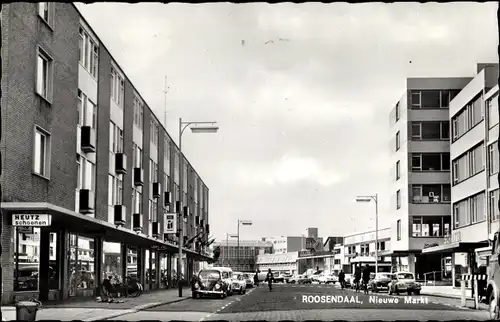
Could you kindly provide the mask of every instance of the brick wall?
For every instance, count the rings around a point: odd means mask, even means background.
[[[134,90],[129,80],[125,77],[124,100],[124,124],[123,128],[124,144],[124,152],[127,157],[127,173],[123,177],[123,203],[126,208],[126,227],[130,228],[132,219],[132,193],[133,159],[133,128],[134,108],[133,104],[134,98]]]

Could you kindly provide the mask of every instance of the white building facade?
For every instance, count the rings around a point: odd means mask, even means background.
[[[290,253],[270,254],[262,254],[257,256],[256,264],[258,269],[262,272],[270,269],[274,272],[279,272],[293,274],[297,274],[297,266],[298,252],[288,252]]]
[[[374,267],[376,262],[375,251],[376,240],[377,240],[375,231],[369,231],[345,236],[343,246],[337,246],[343,248],[344,258],[343,266],[345,269],[346,273],[354,273],[356,268],[368,264],[372,267]],[[390,257],[386,255],[391,249],[391,228],[385,228],[378,231],[378,252],[379,250],[378,266],[379,272],[390,271],[391,267]],[[336,254],[335,258],[340,254]]]

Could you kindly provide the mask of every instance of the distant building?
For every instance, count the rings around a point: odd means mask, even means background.
[[[343,245],[344,241],[344,237],[337,236],[337,237],[331,236],[326,239],[323,245],[323,251],[332,253],[330,257],[324,257],[324,269],[328,272],[334,273],[338,274],[343,267],[344,261],[343,252],[344,254]]]
[[[215,242],[214,247],[220,247],[220,257],[214,264],[214,266],[230,267],[233,271],[252,272],[257,270],[256,261],[258,255],[268,254],[272,254],[273,245],[271,242],[261,241],[253,241],[239,240],[239,257],[238,254],[238,242],[234,240],[229,240],[222,242]]]
[[[289,253],[277,254],[266,254],[257,256],[257,268],[261,271],[266,271],[270,269],[274,272],[288,273],[293,274],[297,274],[297,266],[298,252],[287,252]]]
[[[376,231],[368,231],[349,235],[344,238],[344,249],[345,263],[343,263],[347,269],[347,273],[353,273],[356,268],[368,264],[374,268],[376,259],[375,257]],[[379,272],[391,272],[391,250],[390,246],[391,240],[391,228],[378,229],[378,258],[379,256],[378,267]],[[399,265],[395,270],[407,270],[408,266],[402,266],[400,262]]]
[[[262,241],[272,242],[273,246],[273,254],[282,254],[290,252],[297,252],[301,250],[305,249],[306,243],[306,237],[300,236],[273,236],[269,237],[262,237]]]

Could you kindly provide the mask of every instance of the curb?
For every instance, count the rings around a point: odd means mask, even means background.
[[[122,311],[123,312],[109,314],[105,315],[97,316],[87,319],[83,320],[83,322],[88,322],[95,321],[106,320],[118,317],[124,315],[129,314],[136,313],[143,310],[160,306],[179,302],[189,299],[191,297],[183,297],[183,298],[172,300],[162,302],[158,302],[136,306],[131,309]]]

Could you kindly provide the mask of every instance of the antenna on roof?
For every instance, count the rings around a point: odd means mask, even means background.
[[[164,93],[164,124],[165,130],[167,127],[167,94],[170,88],[169,87],[167,84],[167,76],[165,76]]]

